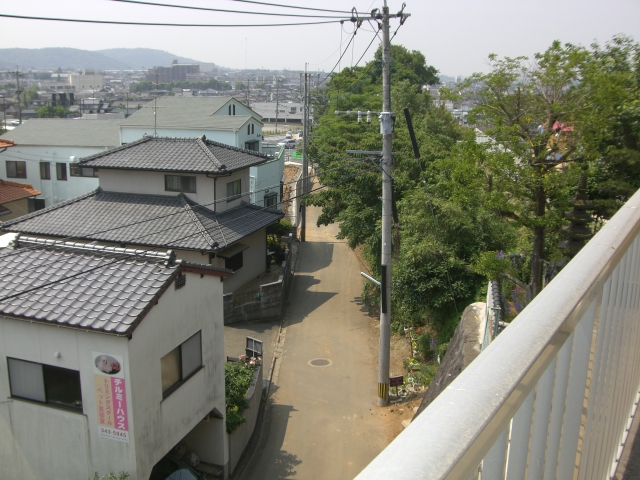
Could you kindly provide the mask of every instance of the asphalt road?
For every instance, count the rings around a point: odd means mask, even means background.
[[[271,394],[260,439],[256,450],[240,478],[244,480],[286,479],[327,480],[353,479],[390,441],[376,413],[377,371],[370,349],[369,319],[353,299],[361,294],[362,279],[358,260],[345,242],[335,240],[337,226],[317,228],[315,222],[320,210],[312,207],[307,210],[308,226],[305,243],[300,244],[300,254],[284,323],[282,355],[276,366]],[[313,366],[314,359],[319,366]]]

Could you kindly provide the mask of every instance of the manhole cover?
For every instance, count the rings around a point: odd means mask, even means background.
[[[313,359],[306,363],[310,366],[317,367],[324,367],[332,365],[334,363],[330,360],[328,359],[316,358],[318,359]]]

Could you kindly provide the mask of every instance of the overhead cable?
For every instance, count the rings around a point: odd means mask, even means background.
[[[6,295],[0,299],[0,304],[4,303],[8,300],[30,293],[35,290],[43,288],[49,288],[60,283],[64,283],[85,273],[90,273],[96,270],[107,267],[124,259],[142,255],[149,252],[156,251],[157,247],[156,248],[144,250],[136,250],[136,253],[132,253],[130,254],[124,253],[117,259],[104,265],[93,267],[88,270],[73,273],[73,274],[47,283],[47,284],[27,289],[27,290]],[[309,192],[305,194],[304,193],[290,198],[288,201],[300,197],[308,195],[311,193],[321,190],[329,186],[333,186],[342,182],[335,182],[331,185],[323,185],[317,188],[313,189]],[[191,237],[192,236],[200,235],[199,231],[196,233],[168,242],[167,246],[176,241]],[[374,170],[373,168],[345,177],[349,179],[368,172]],[[25,251],[25,249],[17,249],[14,254],[18,254]],[[262,210],[271,207],[263,207]],[[285,202],[278,202],[279,205]],[[39,265],[41,268],[43,265]]]
[[[31,20],[53,21],[62,22],[97,24],[127,25],[136,26],[156,26],[179,27],[218,27],[222,28],[229,27],[276,27],[287,26],[310,25],[337,23],[345,20],[331,20],[312,22],[282,23],[260,24],[192,24],[170,23],[140,22],[131,22],[108,20],[74,19],[66,18],[40,17],[21,15],[0,14],[0,17],[7,18]]]
[[[336,16],[336,15],[331,16],[323,15],[292,14],[286,13],[263,12],[236,10],[214,8],[206,7],[192,6],[173,4],[169,4],[138,0],[109,0],[111,1],[132,4],[136,4],[150,6],[174,8],[192,10],[217,12],[226,13],[232,13],[256,15],[276,16],[287,17],[318,18],[332,18],[345,19],[345,15]]]
[[[306,7],[287,5],[265,2],[256,1],[250,0],[231,0],[238,2],[276,7],[295,9],[305,10],[312,11],[317,11],[333,13],[352,13],[353,9],[350,11],[335,10],[318,8]]]

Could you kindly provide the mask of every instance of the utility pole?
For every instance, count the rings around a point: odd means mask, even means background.
[[[304,84],[303,109],[303,162],[302,166],[303,176],[303,197],[304,199],[309,190],[308,185],[308,165],[307,148],[309,107],[308,96],[308,84],[307,63],[305,63]],[[301,218],[300,241],[305,243],[306,237],[306,207],[303,203],[301,206]]]
[[[378,406],[386,406],[389,402],[390,335],[391,300],[392,258],[392,177],[391,169],[392,147],[392,120],[390,94],[390,64],[389,9],[385,0],[383,8],[382,23],[383,95],[383,107],[380,116],[380,126],[383,137],[382,160],[382,244],[381,267],[381,286],[380,347],[378,381]]]
[[[4,124],[4,128],[5,132],[7,131],[6,126],[6,111],[5,98],[4,96],[0,96],[2,98],[3,102],[3,110]]]
[[[18,102],[19,122],[21,125],[22,123],[21,107],[20,102],[20,93],[21,95],[22,91],[20,88],[19,81],[19,77],[24,75],[19,71],[19,66],[16,66],[16,71],[14,72],[7,72],[11,74],[15,73],[16,75],[16,83],[17,87],[16,92]]]
[[[275,133],[278,134],[278,120],[279,100],[279,80],[276,74],[276,118],[275,116],[276,122],[275,129]]]
[[[383,96],[382,112],[378,112],[380,123],[380,132],[383,137],[382,151],[347,150],[347,153],[371,155],[381,155],[382,185],[382,235],[380,297],[380,332],[379,355],[378,388],[378,406],[385,406],[389,404],[390,331],[391,305],[392,253],[392,227],[393,209],[391,161],[392,157],[392,135],[394,115],[391,111],[390,84],[390,63],[391,53],[389,33],[389,17],[400,18],[401,25],[411,14],[405,14],[402,10],[396,14],[390,15],[386,0],[381,15],[377,9],[372,12],[372,20],[381,20],[382,24]],[[345,111],[336,110],[335,114],[357,114],[358,122],[362,121],[363,114],[367,113],[367,122],[371,122],[371,116],[377,112]]]

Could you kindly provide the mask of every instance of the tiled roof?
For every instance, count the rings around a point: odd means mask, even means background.
[[[3,280],[0,284],[0,314],[41,322],[126,335],[132,330],[179,271],[181,265],[161,259],[161,255],[133,255],[100,253],[89,249],[59,248],[30,248],[3,249],[0,258],[0,270]]]
[[[154,120],[154,111],[151,104],[137,111],[121,123],[121,127],[154,127],[154,123],[159,128],[197,128],[223,130],[227,129],[234,131],[242,127],[252,116],[214,115],[230,101],[232,97],[183,97],[169,96],[156,99],[157,113]],[[254,119],[260,123],[261,117],[256,113]]]
[[[0,204],[11,202],[38,195],[41,193],[38,190],[34,189],[31,184],[26,184],[8,181],[0,179]]]
[[[245,168],[268,161],[270,157],[264,154],[227,145],[209,140],[204,136],[197,138],[174,138],[145,136],[140,139],[122,146],[81,159],[81,163],[97,168],[198,173],[223,173]]]
[[[170,196],[143,195],[103,192],[100,188],[87,194],[0,224],[1,230],[27,234],[100,241],[121,244],[213,252],[233,244],[252,233],[262,229],[283,217],[283,213],[277,210],[244,204],[220,213],[216,213],[191,201],[183,195]]]
[[[13,141],[17,145],[69,146],[104,147],[111,147],[120,145],[120,134],[119,125],[122,119],[94,120],[50,119],[32,119],[2,135],[0,139]]]

